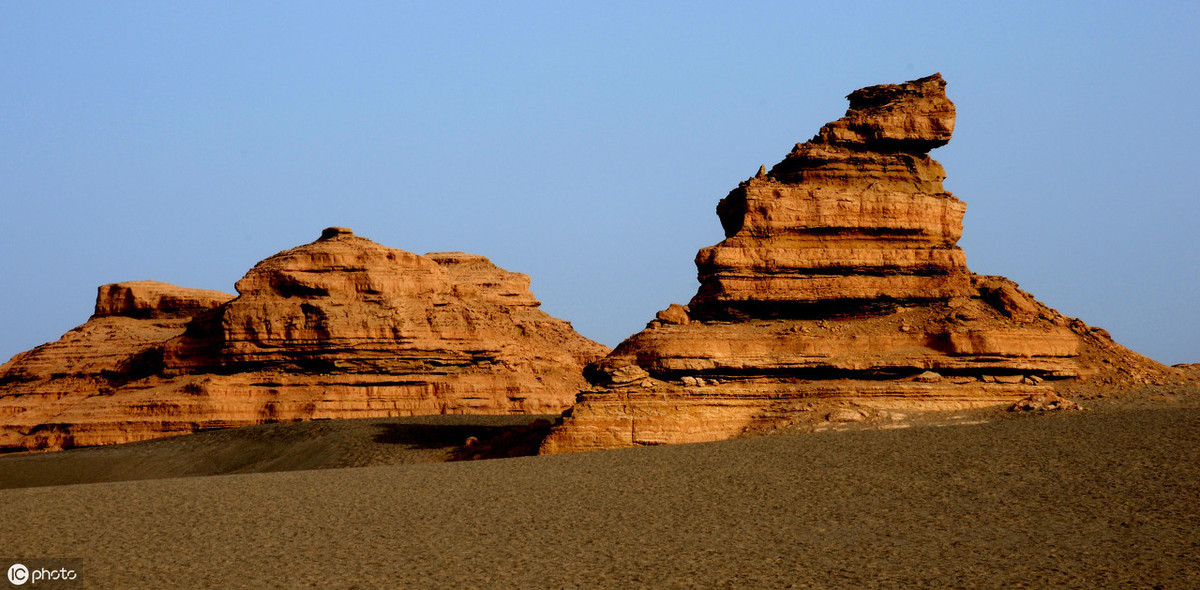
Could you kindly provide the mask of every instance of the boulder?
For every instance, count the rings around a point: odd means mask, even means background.
[[[1083,408],[1076,402],[1064,398],[1052,392],[1041,392],[1022,399],[1018,401],[1009,408],[1009,411],[1052,411],[1079,410]]]
[[[826,421],[834,423],[842,423],[861,422],[867,420],[867,415],[863,412],[859,410],[851,408],[839,408],[829,412],[826,416]]]
[[[664,323],[671,324],[686,324],[691,320],[686,307],[678,304],[671,303],[668,308],[657,312],[656,319]]]

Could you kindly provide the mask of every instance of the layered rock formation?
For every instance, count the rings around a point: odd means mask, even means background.
[[[1125,354],[1122,362],[1143,365],[1148,379],[1167,378],[1170,369],[1124,350],[1100,332],[1044,306],[1006,279],[972,275],[958,246],[966,204],[943,189],[944,169],[926,153],[949,142],[956,111],[944,92],[945,80],[936,75],[898,85],[873,86],[851,93],[849,110],[774,166],[741,183],[716,206],[726,238],[696,255],[700,290],[687,306],[671,304],[642,330],[586,370],[593,387],[583,392],[541,447],[545,453],[724,439],[752,430],[788,425],[819,402],[851,403],[864,408],[941,409],[1006,403],[1052,392],[1054,385],[1104,370],[1102,360]]]
[[[803,308],[851,308],[883,300],[934,300],[969,295],[971,288],[964,255],[955,245],[961,234],[965,204],[943,190],[944,169],[925,152],[949,141],[956,111],[944,93],[944,80],[936,76],[901,85],[869,87],[849,95],[851,106],[845,118],[826,125],[812,141],[798,145],[782,162],[739,185],[716,208],[727,238],[718,245],[700,250],[696,258],[701,286],[690,307],[703,318],[804,314]]]
[[[59,340],[19,355],[0,368],[0,449],[55,448],[126,442],[210,428],[289,420],[455,413],[559,413],[585,384],[580,370],[608,349],[580,336],[567,323],[545,314],[529,290],[529,277],[498,268],[482,256],[459,253],[415,254],[382,246],[342,228],[328,228],[317,241],[277,254],[255,265],[236,286],[238,297],[145,281],[100,286],[94,317]]]

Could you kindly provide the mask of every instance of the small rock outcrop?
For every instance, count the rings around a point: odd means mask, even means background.
[[[216,308],[234,297],[224,292],[183,288],[170,284],[154,281],[133,281],[99,286],[93,318],[116,316],[145,319],[189,318],[201,312]]]
[[[1055,411],[1070,411],[1083,409],[1080,404],[1062,397],[1054,393],[1039,393],[1018,401],[1008,409],[1014,412],[1029,412],[1034,411],[1038,412]]]
[[[1007,278],[972,275],[958,245],[966,205],[943,188],[944,169],[926,153],[950,141],[956,109],[944,93],[945,81],[937,74],[902,84],[873,86],[851,93],[848,113],[793,150],[768,172],[763,167],[716,205],[726,239],[697,253],[699,290],[687,306],[673,304],[585,372],[593,388],[585,390],[542,445],[543,453],[716,440],[788,424],[815,400],[849,401],[866,408],[941,409],[1010,404],[1054,391],[1056,385],[1099,375],[1116,366],[1132,367],[1148,380],[1172,377],[1172,370],[1119,347],[1104,333],[1043,306]]]
[[[236,285],[238,296],[143,281],[101,286],[93,318],[59,340],[18,355],[0,368],[0,449],[48,449],[127,442],[212,428],[291,420],[457,413],[558,413],[568,406],[584,383],[581,367],[603,356],[609,349],[577,334],[568,323],[544,313],[529,289],[529,276],[500,269],[483,256],[460,253],[416,254],[384,247],[343,228],[327,228],[317,241],[276,254],[256,265]]]

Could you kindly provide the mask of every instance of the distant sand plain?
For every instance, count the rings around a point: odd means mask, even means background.
[[[528,419],[443,417],[430,419],[333,421],[226,431],[108,448],[0,458],[0,557],[81,557],[80,587],[123,588],[203,587],[440,588],[850,588],[869,587],[1044,588],[1200,588],[1200,395],[1191,390],[1119,400],[1094,400],[1086,412],[1018,416],[993,410],[953,420],[915,422],[909,428],[886,430],[857,427],[819,432],[794,432],[722,442],[568,455],[451,463],[441,462],[468,436],[489,435]],[[50,486],[72,481],[108,482]]]

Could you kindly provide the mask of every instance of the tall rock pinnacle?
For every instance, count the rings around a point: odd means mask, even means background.
[[[966,204],[943,189],[944,169],[926,153],[949,142],[955,123],[955,107],[945,94],[946,81],[936,74],[906,83],[871,86],[849,94],[850,109],[772,167],[739,184],[716,207],[726,239],[696,254],[699,289],[687,306],[674,304],[586,371],[593,388],[584,391],[541,447],[545,453],[724,439],[752,431],[791,425],[820,406],[852,406],[861,416],[884,409],[943,409],[1008,404],[1033,396],[1052,396],[1056,388],[1097,372],[1101,358],[1116,359],[1146,375],[1165,376],[1170,369],[1123,349],[1102,332],[1041,305],[1006,278],[973,276],[958,245]]]
[[[727,237],[720,244],[700,250],[696,258],[701,286],[690,307],[697,316],[715,318],[741,315],[803,315],[833,306],[847,308],[875,303],[943,299],[970,294],[971,287],[964,254],[955,244],[961,235],[965,204],[943,189],[944,169],[925,152],[949,141],[956,109],[944,94],[945,81],[937,74],[910,83],[869,87],[850,94],[851,107],[843,118],[828,124],[810,141],[799,145],[767,174],[747,179],[719,203],[717,210]]]

